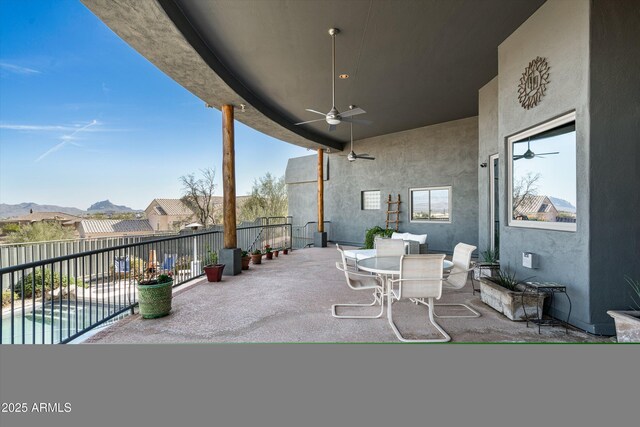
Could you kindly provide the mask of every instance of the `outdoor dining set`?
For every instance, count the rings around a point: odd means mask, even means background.
[[[446,289],[460,289],[464,287],[473,268],[471,260],[471,256],[476,247],[465,243],[459,243],[455,246],[451,262],[445,259],[445,254],[407,254],[407,246],[402,239],[384,238],[375,238],[375,249],[344,249],[336,245],[342,260],[336,263],[336,267],[345,274],[347,284],[352,290],[373,291],[373,301],[368,304],[352,303],[332,305],[332,315],[337,318],[348,319],[374,319],[383,317],[386,303],[388,321],[397,338],[404,342],[447,342],[451,340],[450,335],[436,322],[437,318],[478,318],[481,314],[466,304],[453,304],[435,303]],[[403,336],[393,319],[393,303],[405,299],[427,306],[429,320],[441,335],[436,338],[410,339]],[[467,314],[459,315],[439,315],[436,311],[437,307],[456,306],[466,309]],[[360,310],[364,307],[381,307],[372,314],[341,314],[338,312]]]

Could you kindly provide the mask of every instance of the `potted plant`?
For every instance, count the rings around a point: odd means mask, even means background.
[[[477,281],[482,277],[495,277],[500,265],[498,257],[498,250],[489,248],[480,254],[482,259],[482,261],[475,264],[474,271],[474,277]]]
[[[169,274],[161,274],[156,277],[147,278],[139,281],[137,285],[138,293],[139,310],[142,318],[147,319],[159,318],[170,314],[172,303],[172,294],[173,278],[170,272]]]
[[[242,251],[241,256],[241,266],[242,270],[248,270],[249,268],[249,264],[251,260],[251,256],[250,256],[248,251]]]
[[[269,260],[273,259],[273,255],[272,248],[268,245],[266,245],[265,248],[265,253],[266,259],[270,259]]]
[[[253,264],[261,264],[262,257],[262,253],[259,249],[255,249],[251,254],[251,260]]]
[[[226,265],[218,263],[218,257],[216,252],[208,250],[204,261],[205,265],[203,268],[206,274],[208,282],[220,282],[222,278],[223,271]]]
[[[631,310],[610,310],[606,312],[614,319],[615,323],[617,342],[622,343],[640,343],[640,281],[626,276],[625,279],[631,288]]]
[[[525,293],[521,281],[516,278],[516,274],[507,269],[499,269],[495,271],[495,277],[480,277],[481,301],[514,321],[523,321],[530,317],[535,313],[543,313],[543,305],[546,294],[539,294]]]
[[[288,255],[289,248],[288,250],[288,248],[284,248],[282,249],[283,255]]]
[[[281,249],[277,248],[272,252],[274,252],[274,256],[277,257],[279,256],[279,252],[280,250]]]

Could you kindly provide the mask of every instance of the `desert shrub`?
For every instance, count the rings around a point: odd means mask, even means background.
[[[71,239],[75,237],[74,231],[57,223],[43,222],[38,222],[20,226],[18,230],[7,234],[6,240],[10,243],[34,242],[58,240]]]
[[[83,287],[87,286],[80,280],[75,280],[74,278],[62,275],[54,271],[53,275],[51,270],[46,268],[44,270],[40,268],[30,273],[22,279],[16,284],[15,289],[18,298],[31,298],[33,295],[35,282],[35,296],[38,297],[42,296],[43,281],[45,290],[48,291],[59,288],[60,286],[65,287],[72,285]]]
[[[15,300],[19,299],[19,297],[17,293],[13,293],[9,290],[7,289],[2,291],[2,307],[6,306],[11,304],[12,299]]]
[[[2,234],[6,234],[15,233],[21,230],[19,225],[14,223],[9,223],[11,224],[6,224],[2,226]]]

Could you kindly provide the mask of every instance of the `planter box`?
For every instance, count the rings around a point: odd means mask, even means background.
[[[500,269],[500,265],[496,263],[497,264],[478,263],[474,269],[474,279],[479,280],[484,277],[488,277],[493,278],[496,274],[495,272]]]
[[[527,315],[530,319],[535,318],[537,312],[543,314],[543,305],[546,294],[537,295],[528,293],[524,295],[524,307],[523,304],[523,287],[518,284],[520,291],[511,291],[485,278],[480,279],[481,298],[482,302],[488,305],[497,311],[503,314],[511,320],[516,321],[525,321]],[[536,305],[538,310],[536,313]]]
[[[618,343],[640,343],[640,311],[615,311],[611,310],[606,312],[614,319],[615,323],[617,339]]]

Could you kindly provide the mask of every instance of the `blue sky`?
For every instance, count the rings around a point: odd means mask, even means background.
[[[114,203],[142,209],[154,198],[173,198],[181,195],[180,176],[214,165],[218,184],[216,193],[221,194],[221,161],[222,147],[221,114],[218,110],[205,108],[204,102],[173,81],[126,44],[77,0],[36,1],[0,0],[0,203],[32,202],[86,208],[94,202],[108,198]],[[283,176],[288,158],[311,154],[306,149],[274,139],[236,122],[236,168],[237,194],[248,194],[254,180],[268,172]]]

